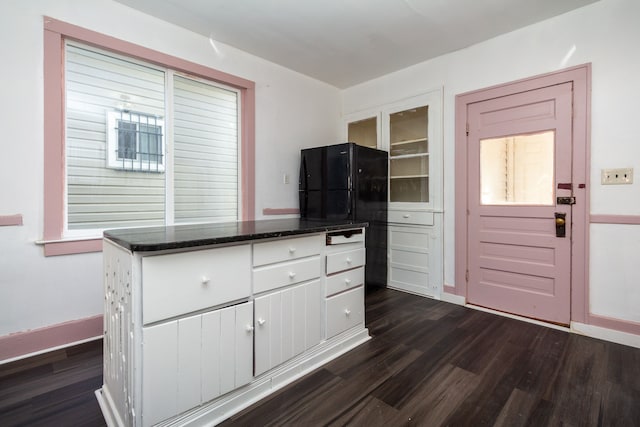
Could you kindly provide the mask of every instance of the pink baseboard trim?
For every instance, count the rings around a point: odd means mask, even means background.
[[[86,340],[103,335],[103,315],[97,315],[95,316],[63,323],[46,327],[23,332],[16,333],[0,337],[0,362],[17,359],[55,348]]]
[[[295,215],[299,214],[299,209],[297,208],[264,208],[262,213],[264,214],[262,215]]]
[[[44,244],[44,252],[45,256],[54,256],[76,254],[83,253],[98,252],[102,252],[102,239],[93,239],[89,240],[62,241],[46,242]]]
[[[620,319],[616,319],[605,316],[590,313],[588,317],[589,323],[587,324],[591,325],[609,329],[632,334],[640,335],[640,323]]]
[[[605,224],[617,224],[636,225],[640,225],[640,215],[621,215],[599,214],[591,214],[590,217],[590,223]]]
[[[21,214],[16,214],[14,215],[0,215],[0,226],[19,226],[23,225],[23,218]]]

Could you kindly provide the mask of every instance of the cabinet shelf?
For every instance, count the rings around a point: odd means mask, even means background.
[[[391,142],[391,145],[394,146],[401,145],[410,144],[422,142],[426,142],[427,140],[426,136],[425,138],[421,138],[408,140],[397,141],[395,142]]]
[[[411,154],[395,155],[396,156],[390,155],[389,158],[391,160],[406,159],[411,158],[428,157],[430,153],[412,153],[414,154]]]
[[[427,178],[430,176],[427,174],[420,174],[416,175],[408,175],[394,176],[390,176],[390,179],[408,179],[423,178]]]

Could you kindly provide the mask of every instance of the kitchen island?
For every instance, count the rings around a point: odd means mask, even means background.
[[[96,393],[107,424],[129,426],[215,424],[370,338],[364,324],[365,222],[283,219],[272,220],[112,230],[105,233],[103,246],[105,303],[104,322],[104,385]]]

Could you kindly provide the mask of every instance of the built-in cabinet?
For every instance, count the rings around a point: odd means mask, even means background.
[[[104,386],[97,394],[108,424],[130,426],[213,424],[369,338],[364,323],[364,276],[365,254],[363,229],[350,229],[345,231],[315,233],[206,247],[190,247],[153,252],[132,252],[108,240],[104,244],[105,300]]]
[[[376,135],[376,147],[389,152],[388,256],[388,286],[394,288],[426,296],[440,297],[443,284],[442,173],[442,90],[435,90],[424,94],[346,115],[346,136],[349,141],[371,145],[372,135]]]

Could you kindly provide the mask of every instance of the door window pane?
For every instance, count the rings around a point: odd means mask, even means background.
[[[348,141],[356,143],[356,144],[372,148],[377,148],[377,117],[373,117],[358,121],[348,123]]]
[[[554,205],[554,153],[555,131],[546,131],[541,133],[486,139],[480,141],[480,170],[481,204],[486,205]]]

